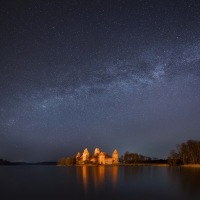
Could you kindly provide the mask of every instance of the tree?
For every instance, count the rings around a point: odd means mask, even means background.
[[[139,158],[137,153],[134,153],[133,156],[133,162],[136,163],[138,162],[138,158]]]
[[[122,154],[119,160],[120,163],[124,163],[124,156]]]
[[[75,164],[75,159],[72,155],[72,157],[68,157],[65,161],[65,165],[71,165]]]
[[[129,152],[127,150],[124,155],[124,160],[126,164],[129,163]]]
[[[129,153],[128,159],[129,163],[133,163],[134,157],[134,153]]]
[[[152,157],[152,160],[160,160],[156,157]]]
[[[58,161],[58,165],[65,165],[65,158],[60,158]]]
[[[177,165],[180,159],[179,152],[178,154],[175,150],[171,150],[170,153],[170,155],[168,157],[168,161],[169,165],[172,165],[173,166]]]
[[[200,163],[200,141],[190,140],[189,140],[185,143],[183,143],[180,145],[175,146],[177,147],[178,153],[180,157],[180,160],[182,164],[196,164]]]
[[[140,158],[138,158],[140,162],[143,162],[145,158],[143,155],[139,154],[138,157]]]
[[[198,154],[199,154],[198,151],[198,141],[190,140],[188,140],[186,144],[187,144],[189,157],[189,162],[195,164],[199,163],[198,162],[199,157]]]

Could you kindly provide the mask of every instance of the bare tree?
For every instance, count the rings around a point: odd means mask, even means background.
[[[168,158],[168,162],[169,164],[174,166],[178,164],[180,156],[179,157],[179,152],[178,154],[175,150],[171,150],[170,153],[169,157]]]
[[[137,153],[134,153],[133,155],[133,159],[134,163],[137,163],[138,162],[138,158],[139,158]]]
[[[124,155],[124,159],[125,163],[129,163],[129,152],[127,150]]]
[[[196,164],[200,163],[200,141],[193,140],[189,140],[185,143],[183,143],[180,145],[175,146],[177,147],[178,152],[172,151],[170,151],[170,154],[168,158],[168,162],[173,165],[178,160],[183,164]]]

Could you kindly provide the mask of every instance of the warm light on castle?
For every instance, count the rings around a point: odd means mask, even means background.
[[[107,165],[118,164],[119,162],[119,155],[116,149],[114,151],[111,158],[106,152],[100,152],[100,149],[98,148],[97,147],[94,151],[94,153],[91,157],[87,148],[85,148],[82,155],[78,152],[76,156],[76,164],[81,164],[79,165],[88,164],[100,164]]]

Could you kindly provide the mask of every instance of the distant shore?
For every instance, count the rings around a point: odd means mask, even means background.
[[[53,161],[49,161],[41,162],[34,163],[20,162],[12,162],[1,159],[0,160],[0,166],[10,166],[25,165],[57,165],[57,162]]]

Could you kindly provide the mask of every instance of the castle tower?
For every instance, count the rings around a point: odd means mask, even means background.
[[[119,155],[116,149],[115,149],[112,155],[113,160],[113,164],[115,164],[119,163]]]
[[[80,158],[81,156],[82,155],[78,152],[76,156],[76,158]]]
[[[83,153],[83,161],[88,160],[89,160],[89,152],[87,148],[86,147]]]
[[[76,156],[76,164],[80,164],[81,153],[80,155],[79,151]]]
[[[100,149],[99,148],[95,148],[94,155],[99,155],[100,153]]]
[[[101,152],[98,157],[98,164],[105,164],[105,152]]]

